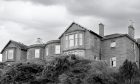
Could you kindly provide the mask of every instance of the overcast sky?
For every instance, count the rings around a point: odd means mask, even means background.
[[[133,20],[135,29],[136,36],[134,37],[139,38],[140,36],[140,32],[139,34],[140,28],[140,0],[0,0],[0,50],[5,46],[10,39],[13,40],[21,42],[28,45],[32,44],[36,41],[34,40],[39,37],[43,39],[44,42],[47,42],[49,40],[57,39],[72,22],[75,22],[87,28],[92,30],[97,33],[98,33],[98,25],[101,21],[105,26],[105,33],[106,35],[114,33],[127,33],[128,25],[130,24],[129,20]]]

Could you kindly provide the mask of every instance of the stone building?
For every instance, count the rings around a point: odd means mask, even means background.
[[[17,55],[13,53],[12,52],[13,55],[11,56],[19,56],[17,60],[16,58],[14,61],[18,61],[19,57],[25,61],[36,59],[42,59],[48,61],[52,59],[54,57],[56,57],[60,55],[65,55],[74,54],[78,56],[85,57],[83,58],[94,60],[99,60],[97,61],[103,60],[111,67],[115,67],[117,68],[127,59],[131,61],[136,62],[139,67],[139,65],[140,53],[139,55],[140,49],[139,45],[140,43],[140,39],[137,40],[133,37],[135,37],[135,30],[133,26],[132,25],[128,26],[128,34],[117,34],[119,33],[108,35],[104,35],[104,26],[101,22],[99,25],[99,34],[96,33],[91,30],[85,28],[76,23],[73,22],[62,34],[59,38],[59,40],[55,40],[49,41],[44,44],[38,38],[37,43],[36,43],[27,47],[26,45],[26,49],[19,49],[24,51],[25,52]],[[9,47],[10,43],[8,43],[4,48],[1,53],[3,54],[3,62],[7,62],[9,60],[5,60],[8,56],[5,52]],[[27,52],[27,56],[26,54]]]

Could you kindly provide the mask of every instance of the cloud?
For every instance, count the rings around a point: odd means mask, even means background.
[[[127,33],[127,28],[129,24],[129,20],[132,19],[135,23],[135,25],[136,31],[140,31],[139,26],[140,28],[140,4],[139,6],[140,1],[138,0],[97,0],[46,0],[1,0],[0,5],[0,24],[2,28],[0,28],[0,36],[4,36],[3,40],[4,40],[1,44],[7,41],[11,38],[22,42],[29,43],[31,44],[35,38],[40,37],[42,37],[45,41],[45,42],[52,39],[57,39],[70,24],[73,21],[77,22],[83,26],[93,30],[93,31],[98,32],[98,23],[102,22],[103,23],[105,24],[105,34],[118,33]],[[140,37],[140,36],[139,32],[136,32],[136,37]]]

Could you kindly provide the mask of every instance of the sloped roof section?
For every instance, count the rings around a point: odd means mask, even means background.
[[[64,31],[64,33],[63,32],[59,38],[60,39],[63,35],[63,34],[69,30],[73,25],[75,25],[80,28],[82,29],[80,30],[86,30],[95,35],[101,38],[102,38],[100,35],[94,32],[93,31],[86,28],[74,22]]]
[[[11,40],[10,40],[2,50],[1,53],[3,53],[3,52],[7,46],[11,43],[15,44],[16,45],[21,49],[23,50],[27,50],[28,46],[27,46],[22,43]]]
[[[103,40],[114,38],[126,35],[124,34],[120,34],[117,33],[113,34],[107,35],[103,37]]]
[[[124,36],[128,38],[137,44],[138,44],[138,42],[127,34],[121,34],[115,33],[117,34],[112,34],[104,36],[102,39],[102,40],[106,40],[115,38],[124,37]]]
[[[44,48],[45,46],[45,44],[35,44],[31,45],[27,48],[31,48],[40,47]]]

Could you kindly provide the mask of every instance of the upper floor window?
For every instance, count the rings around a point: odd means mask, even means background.
[[[79,45],[83,45],[83,36],[80,32],[79,35]]]
[[[116,47],[116,42],[114,41],[112,41],[110,45],[111,49],[112,48]]]
[[[66,35],[65,38],[65,46],[66,48],[71,47],[78,46],[79,45],[83,45],[83,34],[81,33],[76,33],[74,34]]]
[[[7,60],[8,59],[14,59],[14,50],[12,49],[10,49],[5,52]]]
[[[110,59],[110,63],[112,64],[110,64],[112,67],[116,67],[116,57],[113,57]]]
[[[69,46],[72,47],[74,46],[74,35],[69,35]]]
[[[55,54],[60,54],[60,45],[55,45]]]
[[[39,58],[40,56],[40,49],[35,49],[35,58]]]

